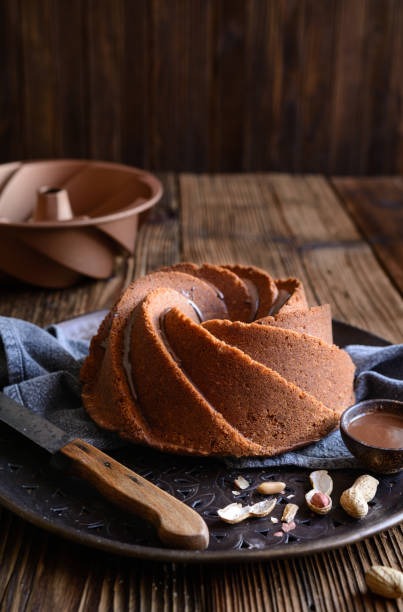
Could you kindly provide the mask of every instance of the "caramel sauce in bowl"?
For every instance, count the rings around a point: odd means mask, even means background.
[[[360,402],[346,409],[342,415],[340,423],[340,430],[343,441],[352,454],[365,466],[377,473],[387,474],[399,472],[403,467],[403,402],[395,400],[379,399],[373,399]]]

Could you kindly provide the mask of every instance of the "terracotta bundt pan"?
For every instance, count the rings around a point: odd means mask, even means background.
[[[0,265],[1,283],[12,280],[50,288],[61,288],[71,286],[84,277],[97,279],[108,278],[113,272],[116,255],[133,253],[140,214],[150,208],[162,197],[162,187],[157,178],[145,171],[125,165],[95,161],[64,159],[28,162],[16,162],[0,165]]]

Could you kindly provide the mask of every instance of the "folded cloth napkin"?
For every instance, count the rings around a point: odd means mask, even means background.
[[[55,424],[72,436],[81,438],[103,450],[111,450],[124,444],[115,434],[102,430],[88,417],[81,404],[79,374],[83,360],[88,353],[89,341],[77,338],[75,326],[53,325],[44,329],[25,321],[13,318],[0,317],[0,387],[4,393]],[[403,344],[380,347],[353,345],[345,347],[356,365],[356,401],[371,398],[390,398],[403,400]],[[339,432],[335,431],[320,441],[298,450],[267,458],[226,459],[227,464],[236,467],[297,466],[315,469],[332,469],[361,466],[349,452],[342,441]]]
[[[115,435],[100,429],[88,416],[82,407],[80,391],[79,373],[83,360],[88,353],[89,341],[77,339],[68,336],[63,325],[52,325],[45,330],[26,321],[0,316],[0,388],[8,396],[44,417],[72,436],[81,438],[101,449],[108,450],[122,446],[120,439]]]
[[[355,382],[355,394],[357,402],[372,398],[393,399],[403,401],[403,343],[384,347],[377,347],[362,345],[350,345],[345,347],[356,367]],[[360,468],[361,464],[349,451],[341,438],[340,431],[336,430],[321,440],[298,450],[287,452],[275,457],[266,457],[260,458],[252,457],[244,459],[229,458],[225,461],[230,466],[243,468],[250,467],[298,466],[314,469]]]

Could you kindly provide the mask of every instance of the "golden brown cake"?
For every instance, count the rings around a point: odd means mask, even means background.
[[[154,272],[135,281],[127,288],[104,320],[91,343],[90,351],[81,372],[83,402],[88,413],[101,427],[118,432],[121,437],[165,451],[196,455],[270,456],[316,441],[337,427],[341,412],[353,401],[354,365],[347,354],[332,343],[331,313],[328,305],[309,308],[302,284],[296,279],[274,280],[264,271],[254,267],[203,265],[184,263]]]

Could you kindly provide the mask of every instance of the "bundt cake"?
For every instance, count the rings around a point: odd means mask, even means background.
[[[201,455],[270,456],[316,441],[337,427],[340,414],[353,400],[354,365],[347,353],[333,345],[330,307],[326,305],[309,308],[302,284],[296,279],[274,280],[263,270],[253,267],[182,263],[147,275],[136,280],[126,289],[104,320],[91,343],[90,350],[81,372],[83,403],[88,413],[101,427],[116,431],[123,438],[170,452]]]

